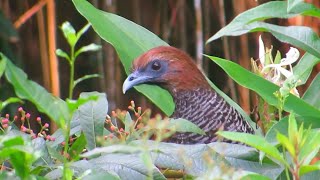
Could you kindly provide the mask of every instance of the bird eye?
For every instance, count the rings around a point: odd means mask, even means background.
[[[156,61],[156,62],[153,63],[151,67],[153,70],[157,71],[161,68],[161,64],[160,63]]]

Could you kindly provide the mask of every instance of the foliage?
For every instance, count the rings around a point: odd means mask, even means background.
[[[56,52],[57,55],[64,58],[69,62],[70,67],[70,71],[69,92],[69,99],[72,99],[73,91],[73,90],[77,84],[84,80],[96,77],[99,77],[98,74],[94,74],[86,75],[76,80],[74,80],[74,76],[75,62],[77,57],[82,53],[92,51],[98,51],[102,47],[93,43],[82,47],[75,51],[75,47],[77,43],[84,33],[90,28],[90,24],[88,24],[76,33],[75,29],[72,26],[69,22],[64,22],[61,27],[62,32],[70,47],[70,55],[69,55],[64,51],[60,49],[57,49]]]
[[[106,94],[96,92],[82,93],[78,99],[72,100],[73,88],[82,80],[97,76],[89,75],[74,81],[74,66],[76,57],[83,52],[99,50],[97,45],[89,45],[75,49],[76,44],[81,36],[87,31],[90,25],[86,25],[78,32],[67,22],[60,27],[70,47],[70,54],[58,49],[56,54],[69,62],[71,73],[69,88],[69,99],[63,100],[55,97],[38,84],[28,79],[25,73],[2,54],[0,61],[0,77],[4,73],[7,81],[11,83],[18,98],[12,98],[0,103],[0,109],[10,103],[25,100],[32,102],[40,112],[46,113],[60,128],[52,135],[47,134],[48,125],[42,123],[40,117],[34,118],[22,109],[18,110],[19,115],[12,118],[8,115],[1,117],[0,154],[1,171],[0,178],[43,179],[162,179],[170,178],[201,179],[273,179],[292,178],[297,179],[315,177],[319,174],[319,162],[315,162],[320,147],[318,126],[320,117],[319,96],[319,74],[301,98],[291,94],[292,90],[306,82],[314,65],[320,62],[319,50],[320,44],[318,36],[308,27],[281,27],[260,21],[276,17],[287,18],[299,15],[310,15],[319,18],[319,10],[310,4],[299,1],[290,0],[288,1],[276,1],[267,3],[242,13],[229,24],[207,41],[209,42],[225,35],[239,35],[249,32],[268,31],[281,41],[290,43],[306,51],[298,64],[294,66],[290,77],[280,76],[281,83],[275,84],[267,78],[266,73],[276,74],[272,67],[286,68],[279,52],[274,58],[264,53],[259,57],[260,64],[253,63],[254,74],[235,63],[217,57],[207,56],[221,67],[232,78],[239,84],[256,92],[265,103],[280,111],[269,119],[275,124],[265,130],[266,136],[227,132],[217,132],[223,137],[249,145],[216,142],[208,144],[184,145],[161,142],[176,132],[190,132],[202,134],[204,132],[189,121],[182,119],[173,120],[159,116],[151,117],[151,110],[143,110],[132,101],[127,111],[117,110],[108,115],[108,103]],[[167,44],[149,31],[119,16],[98,10],[84,0],[73,0],[76,8],[89,22],[99,35],[114,46],[127,72],[134,58],[153,47]],[[148,85],[143,85],[136,88],[149,98],[163,111],[169,116],[173,110],[173,103],[169,93],[157,87]],[[37,120],[41,128],[39,132],[32,132],[29,121],[33,119]],[[242,109],[219,90],[209,81],[211,85],[237,109]],[[259,114],[270,110],[261,108]],[[260,60],[265,56],[266,64]],[[269,67],[268,71],[262,68],[259,66]],[[251,122],[250,118],[246,115],[246,119]]]

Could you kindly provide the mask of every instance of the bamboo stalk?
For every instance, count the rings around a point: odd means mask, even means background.
[[[220,12],[219,19],[221,26],[222,27],[226,26],[226,16],[224,0],[219,0],[219,6]],[[236,87],[234,82],[229,76],[227,80],[227,81],[230,92],[230,95],[232,99],[236,102],[238,101],[236,90]],[[226,59],[231,59],[231,55],[229,50],[230,48],[229,42],[229,38],[228,37],[224,37],[222,38],[223,50],[224,54]]]
[[[41,0],[37,2],[33,7],[28,10],[15,21],[14,26],[17,29],[19,29],[21,26],[23,24],[42,8],[47,2],[46,0]]]
[[[55,53],[56,47],[56,23],[55,16],[56,18],[55,9],[55,1],[53,0],[47,0],[47,20],[48,26],[47,31],[48,29],[48,43],[49,61],[50,69],[49,73],[50,73],[51,86],[51,90],[52,94],[58,97],[60,97],[60,87],[59,76],[58,63],[57,58]],[[53,132],[57,129],[57,125],[52,121],[51,122],[51,132]]]
[[[199,68],[202,69],[203,65],[203,61],[202,57],[203,51],[203,36],[202,31],[203,33],[202,24],[202,15],[201,0],[194,0],[194,4],[196,20],[196,27],[195,31],[196,37],[196,62]]]
[[[42,9],[39,9],[37,16],[38,27],[39,35],[40,54],[41,60],[42,72],[44,87],[47,89],[51,89],[50,78],[49,74],[47,73],[50,68],[49,64],[47,44],[46,32],[45,28],[45,24],[43,16],[44,16],[43,13]]]
[[[240,52],[238,59],[238,63],[243,67],[247,69],[250,69],[250,63],[249,42],[248,35],[244,35],[240,36],[240,48],[241,46],[239,53]],[[247,112],[250,112],[251,103],[250,100],[250,91],[247,89],[241,86],[237,86],[237,89],[239,94],[238,98],[240,106]],[[256,2],[244,1],[244,0],[240,2],[239,1],[235,2],[235,0],[233,6],[236,14],[239,14],[254,6]]]
[[[177,26],[178,31],[179,31],[178,35],[180,40],[180,48],[185,51],[187,51],[187,35],[186,28],[187,30],[186,24],[187,26],[186,15],[186,7],[185,0],[179,0],[177,3],[177,10],[178,14],[179,26]]]

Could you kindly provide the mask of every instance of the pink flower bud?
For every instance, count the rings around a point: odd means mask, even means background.
[[[41,117],[37,117],[36,120],[37,122],[41,122]]]
[[[22,132],[26,132],[27,130],[27,128],[26,127],[22,125],[20,128],[20,129]]]
[[[46,137],[46,140],[50,140],[51,138],[50,134],[49,136],[48,134]]]
[[[4,124],[1,126],[5,129],[8,128],[9,125],[8,124]]]
[[[9,120],[7,118],[3,118],[5,119],[2,119],[2,123],[4,124],[8,124]]]
[[[19,112],[22,112],[23,110],[22,106],[21,108],[20,106],[18,109]]]
[[[25,115],[27,119],[29,119],[31,115],[29,114],[31,113],[26,113],[26,115]]]
[[[45,128],[48,128],[49,126],[48,122],[47,124],[46,122],[44,125]]]

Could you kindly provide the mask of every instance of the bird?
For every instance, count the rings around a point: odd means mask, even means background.
[[[209,84],[204,75],[198,68],[194,61],[188,54],[181,50],[171,46],[158,46],[147,51],[132,61],[132,65],[131,72],[123,83],[123,93],[135,86],[141,84],[152,84],[157,85],[167,90],[172,96],[175,104],[175,108],[171,118],[175,119],[182,118],[190,121],[202,129],[206,133],[203,135],[186,132],[176,132],[167,142],[181,144],[207,144],[213,142],[220,141],[234,143],[226,139],[221,139],[215,133],[220,130],[229,131],[242,132],[254,134],[254,130],[239,112],[215,91]]]

